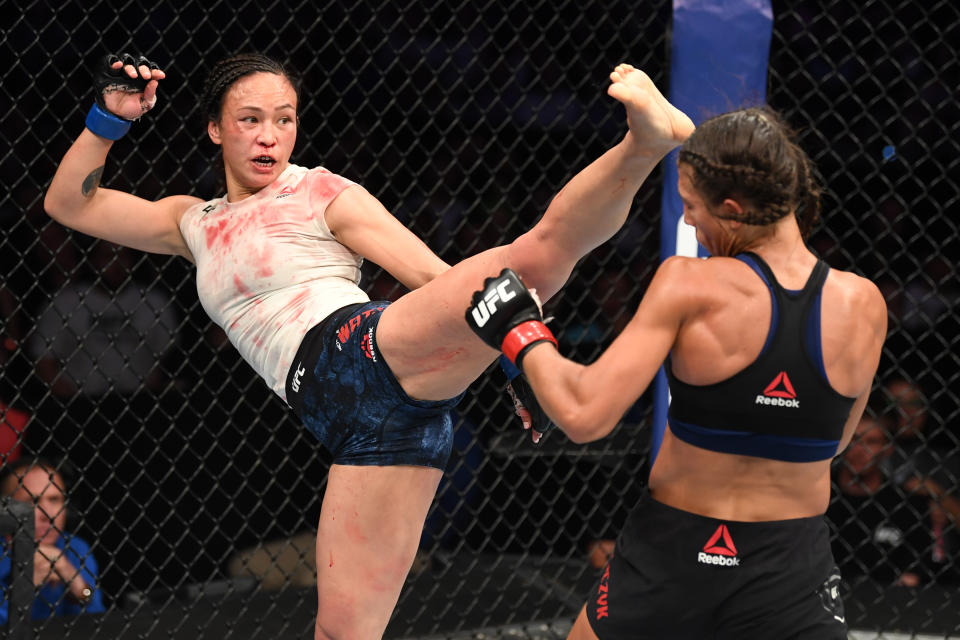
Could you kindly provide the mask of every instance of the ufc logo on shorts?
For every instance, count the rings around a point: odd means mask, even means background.
[[[305,373],[305,369],[298,362],[298,366],[291,384],[291,387],[294,392],[299,392],[300,388],[300,377]]]
[[[471,310],[472,316],[478,327],[482,327],[488,322],[490,318],[496,311],[498,301],[505,302],[516,296],[516,292],[508,290],[509,281],[505,280],[498,285],[494,290],[490,291],[478,305]]]

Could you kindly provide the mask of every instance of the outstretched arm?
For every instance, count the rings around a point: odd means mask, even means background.
[[[49,215],[59,222],[78,231],[122,245],[150,252],[181,255],[193,260],[178,227],[179,218],[188,206],[201,200],[187,196],[173,196],[154,202],[116,190],[100,188],[106,157],[114,141],[123,135],[131,120],[144,114],[156,104],[156,92],[159,81],[165,77],[164,72],[142,58],[136,64],[128,57],[124,60],[105,61],[98,73],[97,91],[101,98],[91,111],[84,129],[62,159],[44,200],[44,206]]]
[[[556,342],[540,320],[540,312],[514,274],[505,274],[485,282],[485,290],[476,293],[466,317],[468,324],[487,344],[501,350],[524,371],[544,411],[572,441],[580,443],[599,439],[610,433],[628,409],[644,392],[673,345],[684,317],[697,303],[697,298],[679,283],[689,280],[687,260],[674,258],[661,265],[631,322],[604,353],[591,365],[581,365],[562,356],[556,349]]]
[[[580,443],[597,440],[609,434],[627,411],[646,390],[675,342],[684,317],[698,302],[680,283],[690,281],[686,271],[690,265],[683,259],[672,258],[660,266],[631,321],[597,360],[589,365],[581,365],[565,358],[555,350],[542,347],[531,349],[523,362],[523,369],[544,410],[572,441]]]
[[[645,391],[675,342],[684,318],[693,312],[700,303],[696,293],[682,284],[690,280],[691,260],[671,257],[660,266],[630,323],[594,363],[585,366],[561,356],[552,335],[540,320],[540,311],[514,273],[505,273],[484,283],[484,289],[474,294],[473,304],[466,314],[467,325],[487,344],[500,350],[524,372],[544,411],[573,442],[588,442],[599,439],[610,433],[627,411]]]

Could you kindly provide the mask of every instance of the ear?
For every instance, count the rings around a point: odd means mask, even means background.
[[[208,134],[210,138],[215,144],[220,145],[222,141],[219,124],[211,120],[208,123]]]
[[[727,225],[730,230],[735,231],[739,229],[743,223],[739,221],[743,218],[744,211],[743,207],[735,199],[727,198],[720,205],[720,220]]]

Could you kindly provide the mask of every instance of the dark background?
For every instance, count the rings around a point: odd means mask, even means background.
[[[183,611],[185,587],[225,579],[227,559],[239,549],[316,527],[328,459],[208,320],[197,300],[191,266],[183,260],[106,248],[121,279],[107,282],[101,243],[53,223],[42,210],[42,197],[60,158],[80,130],[92,99],[90,68],[106,52],[141,52],[167,70],[158,106],[111,150],[102,184],[153,199],[171,194],[220,195],[217,153],[195,104],[210,63],[237,51],[258,50],[286,62],[302,79],[299,141],[292,161],[307,166],[320,164],[362,184],[449,262],[510,239],[530,227],[565,180],[624,134],[623,110],[605,95],[608,72],[617,62],[630,61],[667,88],[671,4],[667,2],[541,2],[251,3],[185,2],[178,6],[0,2],[2,69],[0,239],[2,332],[0,400],[33,416],[23,439],[26,450],[68,460],[76,470],[71,494],[72,530],[93,544],[110,608],[136,615],[158,601],[163,611]],[[810,242],[831,266],[865,275],[880,285],[890,307],[890,327],[877,384],[902,376],[921,386],[929,402],[928,442],[953,455],[958,447],[957,207],[960,202],[959,10],[951,3],[886,0],[877,2],[776,2],[767,99],[799,130],[802,145],[817,163],[826,184],[823,219]],[[440,559],[485,556],[509,568],[531,560],[560,563],[573,573],[567,585],[593,579],[583,551],[590,540],[614,536],[645,479],[650,406],[643,398],[610,439],[584,448],[565,445],[556,433],[538,451],[525,441],[494,371],[476,383],[459,407],[456,448],[422,546],[440,576],[462,577]],[[57,390],[36,368],[47,349],[37,324],[49,302],[66,287],[89,280],[107,290],[161,291],[175,320],[169,347],[156,353],[157,368],[137,381],[136,389],[93,396]],[[628,227],[582,262],[567,288],[549,305],[565,354],[590,362],[631,316],[659,259],[659,173],[641,191]],[[581,588],[561,596],[548,579],[544,588],[505,598],[474,593],[456,628],[571,616],[587,593]],[[446,622],[422,623],[450,588],[429,585],[405,591],[390,634],[444,633]],[[369,263],[363,279],[373,298],[403,293]],[[917,617],[904,608],[888,623],[918,630],[936,615]],[[854,606],[847,615],[869,626],[868,605]],[[313,595],[305,591],[292,607],[310,612]],[[960,608],[957,591],[947,590],[945,610]],[[133,605],[127,594],[161,594]],[[484,582],[497,595],[499,577]]]

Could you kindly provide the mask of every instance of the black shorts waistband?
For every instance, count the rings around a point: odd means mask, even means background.
[[[628,516],[618,540],[617,551],[628,562],[636,566],[649,561],[651,554],[658,556],[664,562],[671,562],[694,571],[702,568],[701,556],[708,556],[706,562],[716,561],[719,566],[763,565],[770,566],[787,566],[793,557],[815,558],[817,575],[829,569],[833,562],[830,552],[829,529],[822,515],[799,518],[753,522],[721,519],[704,516],[673,507],[655,500],[646,492]]]
[[[782,530],[789,530],[793,531],[806,528],[812,528],[819,529],[824,522],[824,514],[806,517],[779,520],[763,521],[741,521],[717,518],[696,514],[658,501],[650,495],[649,489],[645,487],[637,506],[642,505],[651,518],[661,515],[667,518],[680,518],[690,522],[701,522],[708,526],[723,523],[735,525],[745,531],[761,533]]]
[[[347,305],[336,310],[329,314],[317,324],[307,331],[302,340],[292,361],[285,381],[285,392],[287,403],[299,418],[302,412],[302,394],[294,393],[294,383],[299,384],[299,380],[307,371],[316,359],[310,355],[317,353],[326,330],[334,320],[339,318],[366,304],[361,302]]]

